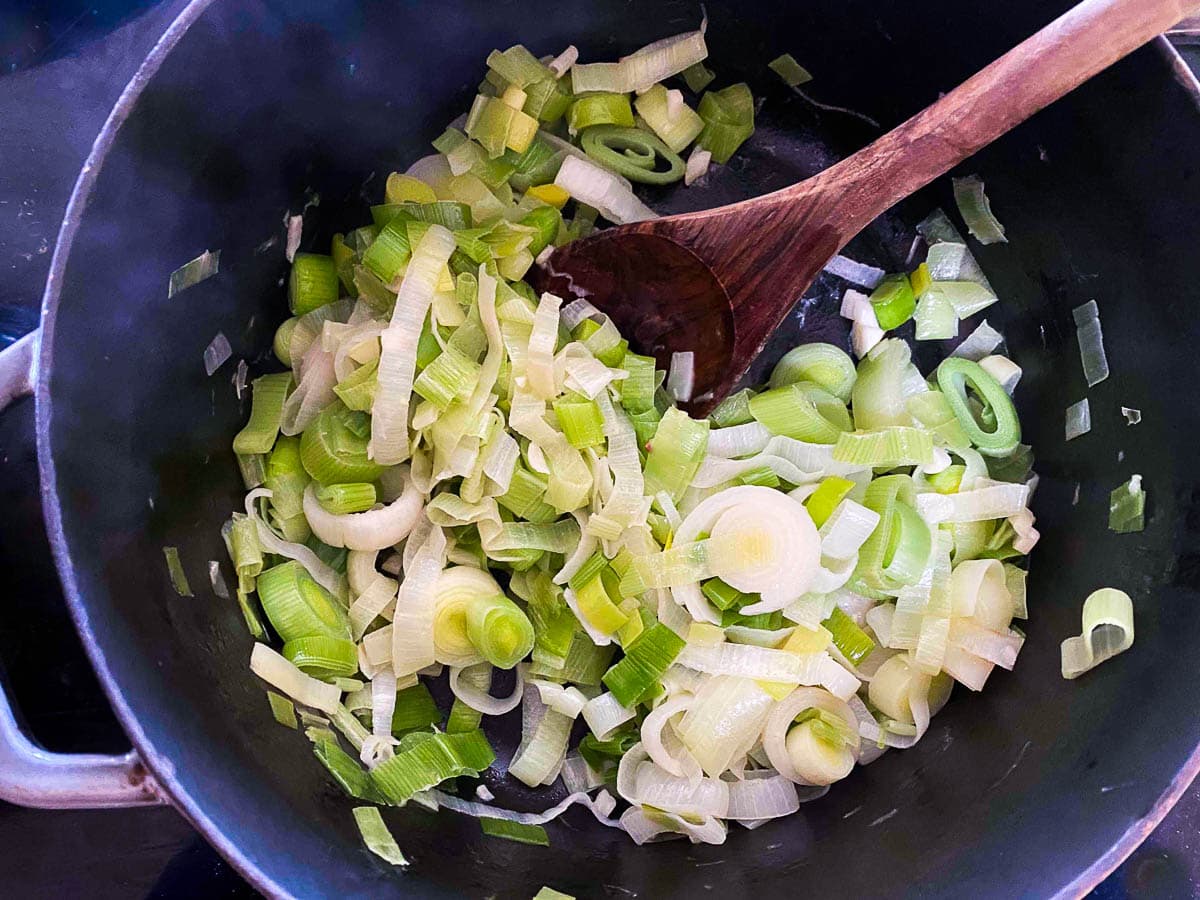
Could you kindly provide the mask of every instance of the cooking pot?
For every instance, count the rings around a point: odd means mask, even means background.
[[[593,0],[395,3],[199,0],[186,5],[121,97],[82,171],[65,218],[46,291],[40,342],[19,344],[0,357],[0,403],[27,388],[35,391],[43,500],[51,540],[74,620],[135,750],[123,758],[48,755],[22,737],[10,709],[0,710],[0,794],[17,802],[53,806],[171,802],[257,887],[270,895],[530,898],[543,883],[579,897],[860,896],[1002,897],[1082,894],[1112,869],[1160,819],[1200,766],[1194,675],[1200,663],[1200,411],[1196,398],[1200,91],[1163,41],[1137,52],[980,154],[963,168],[982,174],[1011,243],[973,248],[1003,301],[986,312],[1025,371],[1017,399],[1041,477],[1034,505],[1044,537],[1031,560],[1029,637],[1014,673],[997,673],[979,697],[960,687],[920,744],[862,768],[796,815],[751,832],[735,828],[721,847],[672,842],[640,848],[576,810],[551,826],[551,849],[498,842],[461,815],[411,807],[384,812],[412,866],[396,870],[365,851],[344,797],[297,734],[277,725],[247,664],[252,642],[234,602],[216,598],[207,582],[207,561],[225,557],[218,530],[244,494],[229,442],[249,408],[229,384],[233,363],[206,378],[201,353],[219,330],[255,373],[271,368],[270,337],[284,315],[282,217],[305,209],[304,249],[326,248],[331,234],[365,221],[387,174],[429,151],[429,140],[470,104],[488,50],[522,41],[541,55],[577,43],[585,60],[607,59],[698,23],[696,3]],[[717,205],[790,184],[865,144],[1064,11],[1066,0],[987,3],[820,0],[780,4],[708,1],[710,63],[722,85],[745,79],[763,100],[755,138],[705,185],[647,195],[661,212]],[[1081,601],[1101,585],[1120,586],[1134,597],[1138,638],[1131,651],[1075,682],[1059,677],[1059,642],[1079,630]],[[849,247],[848,255],[895,270],[907,263],[916,220],[953,200],[940,184],[895,208]],[[800,338],[846,340],[834,278],[824,275],[769,346],[758,372]],[[1070,309],[1097,299],[1113,376],[1089,391],[1082,375]],[[1108,492],[1137,471],[1150,492],[1145,532],[1118,536],[1106,530]],[[218,276],[168,299],[168,274],[206,249],[222,251]],[[502,772],[515,738],[500,731],[491,787],[511,805],[539,809],[555,800],[515,790]],[[790,51],[817,76],[798,96],[766,70],[766,61]],[[1093,431],[1066,444],[1063,409],[1088,396]],[[167,574],[162,547],[177,546],[196,596],[176,595]],[[1142,410],[1142,424],[1127,426],[1121,406]],[[927,367],[952,344],[925,348]]]

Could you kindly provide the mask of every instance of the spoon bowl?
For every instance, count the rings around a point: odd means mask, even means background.
[[[584,298],[611,317],[636,350],[654,357],[666,369],[674,352],[694,352],[695,380],[687,411],[704,416],[736,386],[770,336],[828,261],[871,221],[1063,95],[1200,8],[1195,0],[1085,0],[907,121],[858,152],[799,184],[753,199],[714,209],[625,224],[555,250],[545,265],[528,276],[537,288],[565,297]]]

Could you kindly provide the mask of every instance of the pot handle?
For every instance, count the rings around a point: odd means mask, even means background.
[[[7,693],[0,689],[0,799],[22,806],[57,809],[76,808],[115,808],[164,804],[155,781],[133,750],[120,755],[51,753],[36,745],[23,731],[18,723]],[[0,412],[14,400],[33,392],[39,331],[35,331],[0,352]]]

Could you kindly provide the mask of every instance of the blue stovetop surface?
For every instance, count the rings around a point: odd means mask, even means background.
[[[78,169],[114,100],[181,3],[129,0],[83,3],[76,0],[44,0],[22,4],[0,3],[0,348],[36,327],[40,297],[60,219]],[[44,532],[37,489],[32,402],[22,400],[0,418],[0,650],[0,673],[37,740],[52,750],[114,752],[128,747],[73,632],[61,597]],[[0,883],[6,896],[117,898],[146,897],[252,897],[255,892],[170,808],[88,812],[27,810],[0,803]],[[1200,787],[1194,785],[1140,849],[1093,893],[1099,899],[1200,897]],[[1181,48],[1194,70],[1200,71],[1200,46]]]

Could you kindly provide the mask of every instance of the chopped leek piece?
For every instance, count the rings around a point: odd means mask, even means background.
[[[956,493],[960,487],[967,467],[961,465],[950,465],[940,472],[926,475],[926,480],[935,491],[941,494],[949,494]]]
[[[632,641],[626,649],[624,658],[605,673],[602,680],[622,706],[632,708],[655,685],[682,650],[686,642],[666,626],[660,623],[656,623]]]
[[[702,63],[698,62],[685,69],[681,74],[689,89],[697,94],[710,84],[716,78],[715,73],[705,67]]]
[[[526,192],[526,196],[530,196],[557,209],[561,210],[569,199],[569,195],[561,188],[553,184],[533,185]]]
[[[577,900],[574,896],[556,890],[547,886],[543,886],[531,900]]]
[[[379,796],[367,772],[337,744],[334,734],[326,729],[320,740],[315,740],[313,750],[316,757],[326,768],[334,779],[350,797],[371,802],[383,802],[383,798]]]
[[[803,502],[816,527],[821,528],[833,514],[835,510],[842,501],[855,486],[855,482],[836,476],[828,476],[821,481],[814,492]]]
[[[414,732],[402,740],[393,757],[379,764],[370,774],[374,786],[389,803],[399,805],[406,803],[416,793],[433,787],[450,778],[468,775],[476,775],[491,765],[495,757],[491,747],[483,733],[477,730],[471,732],[434,734],[426,732]]]
[[[364,413],[349,410],[342,403],[334,403],[324,409],[302,434],[300,446],[301,459],[305,469],[314,480],[323,484],[362,482],[372,482],[380,476],[384,467],[368,458],[368,439],[370,431],[370,419]]]
[[[539,825],[530,825],[504,819],[482,816],[479,821],[483,833],[490,836],[502,838],[516,842],[541,846],[550,846],[550,841],[545,828]]]
[[[1020,423],[1011,399],[996,380],[974,361],[958,358],[947,358],[937,368],[937,381],[959,423],[973,444],[985,455],[1002,456],[1012,451],[1020,441]],[[968,384],[995,416],[995,427],[990,431],[983,431],[969,405],[966,390]]]
[[[700,146],[712,153],[713,160],[720,164],[726,164],[740,146],[754,133],[754,101],[748,86],[741,82],[717,92],[707,91],[702,98],[697,111],[706,124],[698,139]]]
[[[1061,644],[1062,674],[1065,679],[1073,679],[1128,649],[1134,641],[1133,604],[1128,594],[1115,588],[1102,588],[1092,593],[1083,603],[1081,635],[1069,638]]]
[[[290,560],[263,571],[258,577],[257,587],[263,607],[272,625],[283,641],[289,642],[313,636],[347,640],[351,637],[350,623],[346,610],[328,591],[315,581],[302,564],[296,560]]]
[[[674,500],[678,500],[691,481],[703,460],[708,440],[709,424],[705,421],[694,420],[678,408],[670,408],[663,416],[649,445],[644,472],[646,495],[653,495],[663,490]]]
[[[637,128],[614,125],[595,125],[582,133],[581,145],[588,156],[608,169],[635,182],[662,185],[680,180],[684,176],[685,162],[655,135]],[[661,169],[657,162],[661,159],[667,168]]]
[[[357,646],[349,639],[336,639],[321,635],[292,639],[285,643],[282,650],[283,656],[290,662],[307,675],[324,680],[353,676],[358,670]]]
[[[835,606],[831,615],[820,624],[832,634],[832,642],[851,664],[857,665],[874,649],[875,643],[841,608]]]
[[[984,191],[983,181],[977,176],[972,175],[961,178],[952,178],[954,197],[960,213],[968,227],[970,234],[986,245],[999,242],[1007,242],[1004,228],[992,212],[989,200]]]
[[[337,269],[331,256],[306,253],[301,253],[296,255],[292,265],[288,286],[289,305],[293,315],[300,316],[318,308],[338,300],[340,289],[340,282]]]
[[[378,386],[378,360],[373,360],[369,363],[359,367],[335,385],[333,391],[348,409],[363,412],[370,412]]]
[[[294,730],[298,728],[298,724],[294,705],[291,700],[269,689],[266,693],[273,716],[278,723]]]
[[[573,102],[567,115],[568,126],[573,133],[581,132],[588,128],[599,125],[614,125],[631,128],[635,123],[628,94],[606,93],[601,92],[578,96]]]
[[[719,578],[710,578],[702,583],[701,588],[703,595],[716,607],[722,611],[737,609],[756,601],[753,595],[747,595],[732,587]]]
[[[719,428],[730,427],[755,421],[750,408],[750,400],[755,396],[755,392],[747,388],[730,395],[715,408],[710,415],[713,424]]]
[[[622,406],[627,410],[634,413],[647,411],[654,408],[654,395],[656,387],[655,374],[655,361],[653,357],[643,356],[626,350],[619,366],[630,374],[622,383]]]
[[[880,284],[875,288],[870,297],[879,327],[885,331],[895,329],[909,320],[913,315],[916,303],[914,293],[907,275],[901,273],[886,276]]]
[[[249,421],[235,437],[233,443],[234,452],[238,454],[264,454],[269,452],[275,443],[283,417],[283,408],[292,383],[291,372],[260,376],[252,382],[252,407]]]
[[[563,399],[554,401],[553,407],[561,429],[570,444],[574,447],[581,449],[598,445],[604,442],[603,421],[599,407],[593,400],[575,401]]]
[[[812,75],[789,54],[785,53],[768,63],[768,67],[780,77],[787,86],[795,87],[808,82],[812,80]]]
[[[704,127],[704,120],[678,97],[673,100],[670,92],[659,83],[638,97],[634,104],[638,113],[650,128],[672,152],[679,153],[696,139]]]
[[[168,300],[178,293],[215,275],[219,272],[219,266],[220,250],[214,252],[206,250],[199,256],[173,271],[169,277],[168,290]]]
[[[602,635],[610,635],[626,624],[629,618],[617,605],[607,589],[601,572],[567,595],[569,603],[573,595],[581,619],[589,626]]]
[[[391,285],[403,271],[412,255],[412,251],[407,226],[409,218],[406,214],[399,214],[386,223],[362,256],[363,265],[373,273],[385,285]]]
[[[163,551],[167,564],[169,576],[176,592],[179,596],[188,597],[194,596],[183,568],[178,548],[173,546],[164,546]]]
[[[510,669],[527,656],[533,647],[535,637],[533,627],[528,617],[513,601],[501,595],[482,599],[468,606],[466,616],[467,632],[472,643],[489,662],[501,669]]]
[[[407,866],[408,862],[383,820],[379,808],[372,806],[354,808],[352,811],[365,844],[371,852],[393,865],[400,866]]]
[[[414,381],[413,392],[432,403],[444,413],[455,400],[465,400],[470,396],[479,378],[480,366],[473,360],[448,345],[445,350],[426,366]]]
[[[1103,335],[1096,302],[1093,300],[1074,309],[1073,313],[1084,373],[1089,387],[1093,387],[1109,377],[1109,368],[1103,342]]]
[[[323,508],[336,515],[355,513],[369,510],[376,502],[376,487],[370,483],[343,483],[331,485],[320,485],[316,491],[317,500]]]
[[[1117,533],[1128,533],[1144,531],[1145,493],[1142,487],[1142,476],[1135,474],[1128,481],[1112,491],[1110,495],[1109,516],[1109,529]]]
[[[755,419],[773,433],[808,443],[825,444],[837,443],[849,424],[849,418],[845,416],[844,421],[834,422],[825,414],[830,410],[819,408],[801,384],[788,384],[782,387],[773,388],[750,399],[748,408]]]
[[[394,172],[388,175],[385,186],[385,202],[389,204],[398,204],[406,202],[427,203],[437,202],[437,197],[433,189],[420,180],[407,175]]]
[[[1090,406],[1087,397],[1066,408],[1065,440],[1070,441],[1087,433],[1091,430]]]
[[[803,381],[816,384],[845,403],[849,403],[856,374],[854,363],[844,351],[830,344],[822,343],[811,343],[797,346],[783,356],[772,371],[770,379],[770,388],[776,388]]]
[[[833,451],[833,459],[855,465],[890,468],[901,466],[931,464],[933,457],[933,439],[930,433],[921,429],[904,426],[892,426],[872,431],[856,433],[840,433]]]
[[[442,720],[442,715],[425,684],[419,683],[398,692],[390,726],[391,733],[397,735],[439,724]],[[478,727],[477,721],[473,727]],[[447,731],[454,730],[447,727]]]

